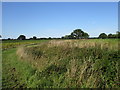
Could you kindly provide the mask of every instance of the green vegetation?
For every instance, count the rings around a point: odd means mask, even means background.
[[[83,39],[79,40],[54,40],[43,42],[45,41],[36,40],[32,41],[30,40],[28,44],[27,41],[22,41],[18,43],[23,43],[17,48],[13,48],[6,50],[4,50],[2,54],[3,58],[3,88],[19,88],[17,87],[26,88],[24,87],[31,88],[120,88],[119,81],[120,77],[119,76],[119,70],[120,52],[118,46],[118,39],[87,39]],[[8,43],[10,42],[6,41],[2,44]],[[29,43],[34,41],[34,44]]]

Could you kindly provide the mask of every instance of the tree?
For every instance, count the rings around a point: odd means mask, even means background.
[[[52,39],[50,36],[48,39]]]
[[[105,39],[106,37],[107,39],[107,35],[105,33],[101,33],[99,36],[99,38]]]
[[[113,35],[112,34],[108,34],[108,38],[113,38]]]
[[[74,30],[71,34],[71,36],[77,39],[82,38],[82,37],[84,33],[81,29],[78,29]]]
[[[26,36],[22,35],[21,34],[18,38],[18,40],[25,40],[26,38]]]
[[[11,40],[9,37],[8,40]]]
[[[35,36],[33,36],[33,40],[36,40],[38,38]]]
[[[88,33],[86,33],[80,29],[78,29],[74,30],[71,34],[72,38],[80,39],[81,38],[88,38],[89,37]]]

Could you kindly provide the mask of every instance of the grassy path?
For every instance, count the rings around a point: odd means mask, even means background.
[[[2,61],[2,71],[3,69],[2,73],[3,71],[2,76],[3,76],[2,79],[2,83],[3,81],[2,86],[4,88],[20,88],[27,87],[27,81],[29,80],[25,80],[34,74],[35,69],[32,68],[28,63],[24,61],[24,62],[20,60],[19,59],[17,55],[16,54],[16,48],[13,49],[11,49],[4,51],[3,50],[2,56],[3,60]]]

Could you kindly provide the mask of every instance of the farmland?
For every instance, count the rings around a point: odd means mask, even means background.
[[[29,40],[3,41],[2,46],[2,87],[5,88],[120,88],[120,81],[119,83],[120,77],[119,70],[120,52],[118,46],[118,39],[76,39],[70,40],[65,39],[67,40]]]

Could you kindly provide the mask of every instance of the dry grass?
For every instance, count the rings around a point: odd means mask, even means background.
[[[114,43],[102,41],[94,41],[86,39],[81,39],[83,40],[52,40],[48,43],[48,47],[52,47],[57,46],[55,47],[59,46],[66,47],[74,48],[72,47],[86,48],[94,47],[98,47],[98,46],[102,49],[108,48],[109,49],[118,49],[118,43],[112,44]]]

